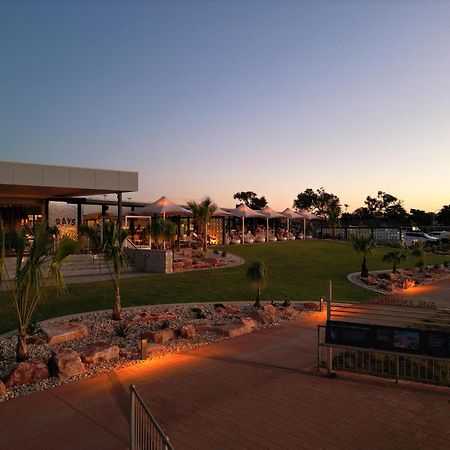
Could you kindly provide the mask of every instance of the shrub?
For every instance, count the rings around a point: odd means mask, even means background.
[[[27,330],[26,330],[28,335],[33,335],[39,332],[41,329],[40,323],[36,320],[37,321],[30,321],[30,323],[28,325]]]
[[[202,311],[201,310],[196,313],[196,318],[199,319],[204,319],[206,318],[206,314]]]
[[[225,305],[222,303],[217,303],[213,305],[215,309],[216,308],[225,308]]]
[[[117,336],[124,338],[129,334],[130,328],[130,324],[126,322],[120,322],[114,326],[114,330]]]
[[[159,326],[161,330],[162,329],[166,329],[170,327],[170,322],[166,320],[162,322],[161,322]]]
[[[197,307],[193,307],[192,306],[191,311],[195,313],[202,312],[201,308]]]
[[[449,264],[447,260],[445,260],[443,264],[444,266],[444,267],[448,268]]]

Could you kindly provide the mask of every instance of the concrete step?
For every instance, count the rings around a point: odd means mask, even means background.
[[[112,264],[109,264],[102,260],[97,259],[93,259],[92,255],[73,255],[62,268],[62,275],[66,277],[75,276],[104,275],[109,275],[110,271],[113,272]],[[14,277],[16,265],[16,258],[13,257],[5,258],[5,268],[10,278]],[[130,266],[122,269],[122,272],[132,272],[137,270],[132,264]],[[49,266],[46,263],[46,268]],[[108,267],[112,268],[109,271]]]

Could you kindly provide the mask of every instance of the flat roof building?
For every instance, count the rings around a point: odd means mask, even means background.
[[[72,211],[75,207],[76,225],[79,229],[81,222],[81,204],[100,204],[108,202],[94,201],[79,197],[96,195],[117,194],[118,220],[121,224],[122,212],[122,194],[126,192],[134,192],[138,190],[138,173],[136,172],[50,165],[0,161],[0,213],[3,218],[10,226],[14,226],[17,218],[22,217],[27,213],[49,219],[49,204],[61,202],[71,203]]]

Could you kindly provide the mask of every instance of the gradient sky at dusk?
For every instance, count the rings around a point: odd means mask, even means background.
[[[178,201],[199,199],[207,193],[223,207],[234,206],[233,193],[249,189],[267,197],[271,206],[279,210],[289,206],[300,191],[321,186],[339,196],[352,210],[362,205],[365,197],[381,189],[405,200],[405,206],[433,211],[450,202],[450,1],[187,1],[0,1],[0,160],[132,170],[140,173],[140,191],[132,198],[151,201],[164,194]]]

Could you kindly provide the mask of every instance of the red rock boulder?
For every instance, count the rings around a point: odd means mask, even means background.
[[[79,355],[75,350],[68,348],[63,348],[54,353],[52,357],[49,362],[50,373],[55,376],[57,376],[62,379],[65,379],[73,376],[82,375],[86,373],[85,367]]]
[[[278,319],[277,312],[275,307],[269,304],[270,305],[264,305],[260,308],[256,309],[252,312],[251,317],[258,322],[264,324],[271,324],[276,323]]]
[[[146,339],[154,342],[158,344],[164,344],[174,338],[174,333],[173,329],[168,328],[164,328],[159,330],[147,332],[141,334],[141,339]]]
[[[4,385],[8,388],[22,385],[27,384],[31,384],[44,379],[48,378],[49,374],[48,366],[43,361],[39,360],[31,360],[27,361],[18,363],[9,375]]]
[[[120,348],[116,345],[111,345],[105,342],[97,342],[92,344],[88,345],[79,351],[80,357],[84,363],[93,364],[100,362],[116,359],[119,357]]]
[[[6,395],[7,394],[7,390],[5,385],[1,380],[0,383],[0,398]]]
[[[50,345],[54,345],[75,340],[85,338],[88,334],[88,330],[86,326],[75,322],[62,322],[60,323],[42,325],[42,330],[47,338],[47,343]]]
[[[253,319],[250,317],[242,317],[241,319],[240,317],[240,322],[245,326],[251,331],[252,331],[257,328],[257,322]]]
[[[181,338],[186,339],[194,339],[197,334],[195,327],[191,324],[190,324],[183,326],[178,329],[178,332]]]

